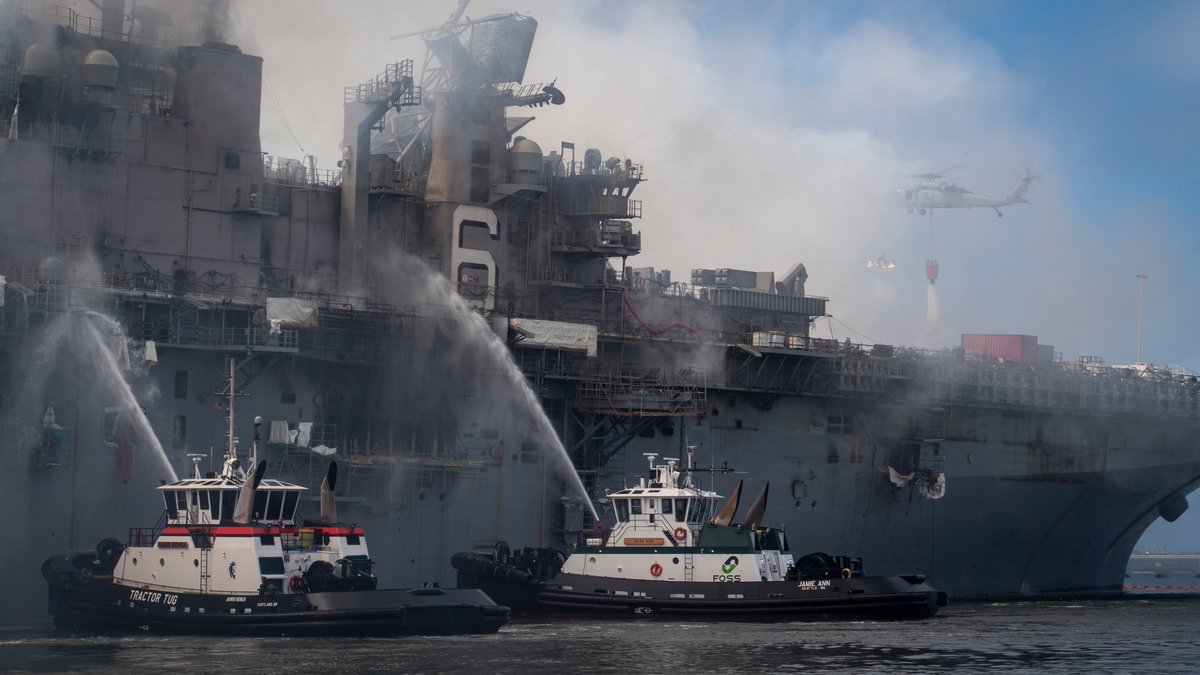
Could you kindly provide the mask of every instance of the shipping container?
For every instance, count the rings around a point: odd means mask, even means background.
[[[691,283],[695,286],[714,286],[716,283],[716,272],[712,269],[691,269],[691,276],[692,280]]]
[[[990,334],[962,334],[962,348],[966,354],[979,354],[989,357],[1022,364],[1035,365],[1038,360],[1038,345],[1036,336],[1022,335]]]
[[[776,292],[774,274],[773,272],[757,272],[755,289],[761,292],[774,293]]]
[[[1048,345],[1038,344],[1037,349],[1037,366],[1052,366],[1055,362],[1055,351],[1053,345]]]
[[[737,288],[751,289],[756,288],[758,277],[756,272],[726,268],[718,268],[715,272],[715,277],[716,285]]]

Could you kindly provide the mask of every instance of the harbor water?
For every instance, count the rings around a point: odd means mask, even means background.
[[[0,631],[0,670],[7,672],[161,672],[202,669],[209,672],[256,672],[285,670],[296,672],[505,673],[864,672],[1027,672],[1050,673],[1109,672],[1194,672],[1200,657],[1200,595],[1140,595],[1123,599],[952,604],[931,620],[908,622],[711,623],[655,619],[590,621],[514,622],[495,635],[377,639],[218,638],[139,635],[120,637],[72,637],[42,627]]]

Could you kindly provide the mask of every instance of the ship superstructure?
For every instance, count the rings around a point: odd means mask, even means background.
[[[317,482],[331,453],[344,469],[337,497],[360,522],[377,522],[372,546],[395,566],[374,571],[390,584],[448,576],[450,552],[491,547],[499,539],[538,543],[569,542],[594,524],[551,465],[552,447],[511,414],[482,342],[469,343],[430,279],[442,279],[507,345],[593,497],[625,487],[641,453],[681,454],[683,436],[705,443],[700,456],[735,463],[783,487],[765,520],[785,524],[792,539],[871,560],[874,574],[921,571],[953,595],[1118,590],[1131,547],[1154,518],[1177,518],[1200,477],[1200,458],[1189,442],[1200,428],[1195,383],[1077,364],[1017,364],[950,351],[935,353],[818,339],[808,329],[830,301],[806,294],[803,264],[783,274],[696,269],[688,283],[628,263],[641,251],[642,204],[634,195],[649,171],[642,163],[564,141],[534,141],[535,114],[569,114],[570,83],[526,83],[524,70],[538,23],[518,13],[451,22],[420,33],[429,53],[419,73],[411,61],[380,65],[379,75],[346,88],[343,150],[336,169],[266,154],[258,141],[262,60],[214,37],[197,45],[175,45],[168,30],[114,0],[97,19],[37,1],[7,4],[0,62],[0,180],[6,207],[0,213],[0,338],[5,392],[25,387],[19,367],[56,319],[84,306],[115,318],[160,394],[146,412],[171,462],[183,470],[185,455],[225,445],[214,431],[225,355],[237,354],[238,382],[269,424],[264,455],[303,485]],[[71,533],[102,530],[105,514],[89,508],[78,475],[119,486],[122,474],[107,447],[132,456],[119,402],[91,395],[60,372],[36,401],[5,400],[7,430],[39,433],[29,461],[40,480],[77,497],[46,507],[69,526],[31,535],[47,551],[75,546]],[[455,381],[455,368],[481,374],[477,380]]]

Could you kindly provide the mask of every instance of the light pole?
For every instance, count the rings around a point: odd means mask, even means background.
[[[1148,275],[1140,273],[1135,276],[1139,281],[1139,303],[1138,326],[1137,366],[1143,364],[1142,357],[1142,340],[1143,308],[1144,282]]]

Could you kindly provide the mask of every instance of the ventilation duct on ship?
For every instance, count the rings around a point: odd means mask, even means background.
[[[336,524],[338,519],[334,492],[336,488],[337,476],[337,462],[330,462],[327,472],[320,489],[320,519],[322,524],[329,525]]]
[[[1181,495],[1175,494],[1160,503],[1158,507],[1158,511],[1161,517],[1168,522],[1175,522],[1189,507],[1188,501]]]
[[[735,516],[739,503],[743,484],[740,480],[738,485],[728,498],[718,514],[712,521],[714,524],[722,526],[729,526]]]
[[[265,474],[266,466],[266,460],[261,460],[247,476],[240,489],[234,513],[233,522],[241,524],[248,524],[254,515],[252,511],[255,493]]]
[[[764,515],[767,502],[769,486],[769,481],[753,503],[749,510],[745,519],[744,524],[749,527],[754,527],[760,524]]]

